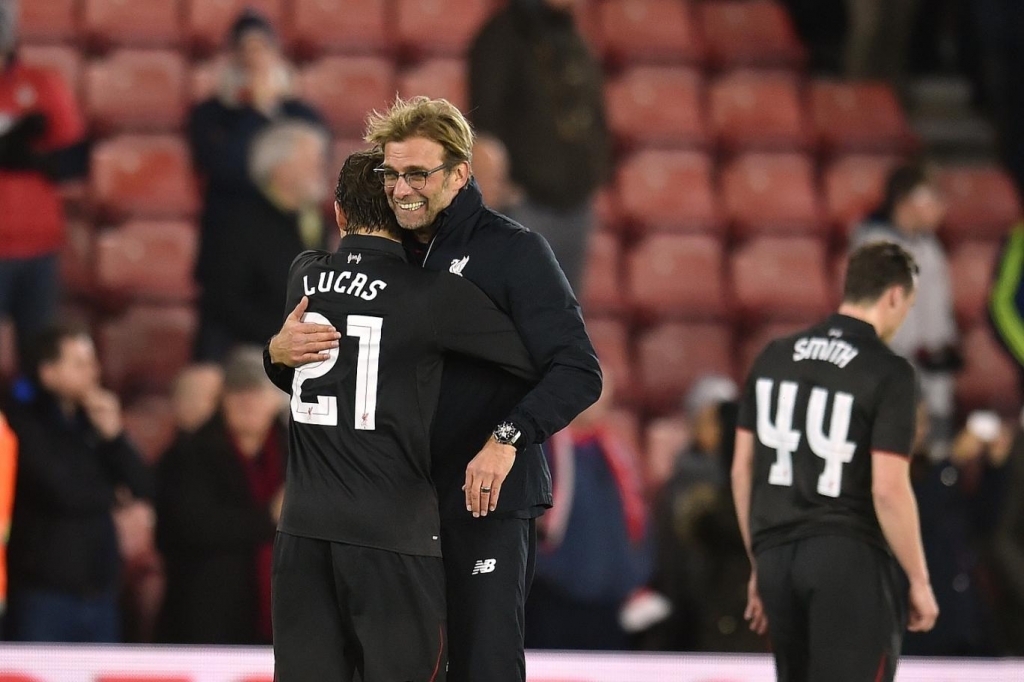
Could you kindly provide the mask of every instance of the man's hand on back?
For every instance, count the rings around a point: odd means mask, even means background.
[[[472,512],[474,517],[486,516],[489,511],[494,511],[497,505],[501,486],[515,462],[516,451],[514,446],[497,443],[492,436],[467,467],[465,484],[462,489],[465,491],[467,510]]]
[[[326,360],[331,349],[338,347],[340,335],[333,326],[303,322],[302,317],[308,306],[308,297],[304,296],[286,319],[280,331],[271,340],[269,346],[270,359],[273,363],[295,368],[304,364]]]

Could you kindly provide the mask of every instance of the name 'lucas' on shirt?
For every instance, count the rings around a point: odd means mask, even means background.
[[[366,301],[373,301],[379,293],[387,287],[387,282],[377,279],[370,283],[368,277],[362,273],[353,273],[349,271],[341,271],[327,270],[319,273],[319,280],[314,284],[310,282],[310,275],[303,275],[303,287],[305,295],[312,296],[318,293],[326,293],[331,292],[356,296]]]

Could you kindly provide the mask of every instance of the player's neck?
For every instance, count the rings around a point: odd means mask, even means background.
[[[376,237],[386,239],[394,242],[401,243],[401,239],[387,230],[376,230],[372,231],[367,228],[351,227],[349,229],[343,237],[355,235]]]
[[[838,309],[838,313],[850,317],[857,319],[872,325],[879,337],[882,337],[884,328],[878,309],[874,306],[868,307],[847,303],[842,303]]]

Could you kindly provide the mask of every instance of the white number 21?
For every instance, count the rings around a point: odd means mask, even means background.
[[[375,422],[378,382],[380,345],[383,318],[350,314],[347,319],[346,335],[359,339],[356,372],[356,387],[354,405],[354,425],[356,430],[375,430]],[[327,360],[296,367],[292,385],[291,409],[294,420],[300,423],[329,426],[338,426],[338,415],[337,398],[333,396],[317,396],[315,404],[301,401],[302,385],[306,380],[326,375],[338,361],[339,348],[334,348],[329,351]],[[302,316],[302,322],[330,325],[330,321],[320,313],[308,312]]]
[[[815,387],[811,392],[806,415],[806,432],[809,449],[817,456],[825,460],[825,466],[818,480],[817,493],[830,497],[838,497],[841,491],[842,467],[853,460],[856,444],[847,440],[853,407],[853,396],[844,392],[835,392],[828,435],[824,431],[824,423],[829,394],[826,389]],[[799,385],[794,382],[784,381],[780,383],[776,413],[773,421],[770,412],[774,381],[767,379],[758,379],[755,386],[757,402],[757,437],[764,445],[776,450],[776,460],[769,470],[769,484],[791,487],[793,478],[792,454],[799,448],[802,433],[791,428]]]

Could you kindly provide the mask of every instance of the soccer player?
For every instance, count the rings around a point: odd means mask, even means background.
[[[503,367],[526,380],[535,379],[532,363],[512,324],[477,287],[457,276],[409,267],[396,224],[373,170],[383,158],[367,151],[350,155],[341,171],[336,192],[338,221],[346,233],[337,252],[306,251],[294,260],[289,277],[288,298],[292,322],[340,330],[315,355],[323,359],[292,371],[286,367],[295,363],[270,342],[263,361],[276,384],[291,375],[291,429],[284,503],[274,550],[273,621],[277,679],[283,682],[360,679],[366,682],[439,681],[446,677],[445,596],[437,499],[430,475],[429,435],[440,388],[444,352],[457,352]]]
[[[797,334],[772,341],[755,361],[742,395],[732,474],[736,511],[752,566],[746,615],[754,631],[769,632],[780,682],[827,681],[893,680],[904,630],[929,631],[938,615],[921,542],[917,509],[909,478],[910,450],[915,430],[916,385],[913,367],[886,346],[914,302],[917,267],[911,256],[898,245],[884,242],[861,247],[850,256],[842,304],[836,314]],[[909,619],[907,623],[905,586],[896,561],[909,579]]]

